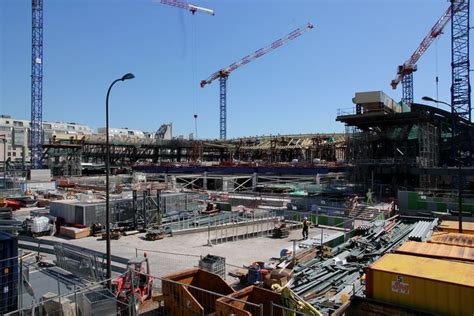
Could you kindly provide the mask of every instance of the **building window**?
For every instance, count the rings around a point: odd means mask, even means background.
[[[10,121],[6,120],[5,122],[8,126],[10,123]]]
[[[15,121],[14,120],[13,125],[19,127],[23,127],[23,122],[19,121]]]
[[[9,151],[7,155],[9,158],[11,155],[11,153]]]
[[[67,128],[67,130],[75,130],[75,126],[68,125]]]
[[[11,153],[13,154],[13,157],[16,157],[16,152]]]
[[[51,124],[43,124],[43,128],[46,129],[51,129],[52,128]]]

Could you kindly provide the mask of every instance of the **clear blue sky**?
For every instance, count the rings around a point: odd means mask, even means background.
[[[219,138],[218,104],[219,87],[218,80],[202,89],[198,83],[215,71],[266,45],[311,21],[316,27],[301,37],[232,73],[228,81],[228,137],[294,133],[341,132],[345,127],[335,121],[337,109],[351,107],[355,91],[383,90],[398,101],[401,96],[401,90],[393,91],[389,85],[396,73],[396,66],[408,58],[434,23],[449,5],[447,0],[266,0],[201,0],[191,3],[214,9],[217,15],[198,14],[194,16],[183,10],[163,5],[153,0],[44,0],[44,72],[43,119],[51,121],[72,121],[89,125],[94,128],[104,126],[104,107],[106,90],[111,81],[127,72],[134,72],[136,79],[115,85],[111,98],[111,126],[136,128],[154,132],[162,123],[172,122],[175,135],[194,132],[194,113],[198,114],[198,137]],[[28,119],[30,115],[31,0],[0,0],[0,113]],[[436,97],[435,75],[437,67],[440,79],[439,98],[449,102],[450,71],[450,28],[448,24],[444,34],[421,59],[415,77],[415,102],[425,95]]]

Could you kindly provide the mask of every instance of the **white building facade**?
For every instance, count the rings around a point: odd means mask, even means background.
[[[29,141],[30,137],[29,133],[31,124],[30,120],[17,119],[7,115],[0,115],[0,139],[4,139],[6,140],[5,147],[3,141],[4,140],[0,140],[0,161],[4,162],[4,158],[11,161],[30,161],[30,156]],[[57,122],[43,122],[43,143],[48,143],[52,136],[58,133],[63,134],[74,134],[85,135],[92,134],[92,129],[88,126],[75,123]]]

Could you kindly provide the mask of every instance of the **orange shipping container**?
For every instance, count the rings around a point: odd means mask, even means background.
[[[459,222],[455,221],[448,221],[444,220],[437,228],[442,231],[447,232],[457,233],[459,230]],[[463,222],[462,225],[462,229],[464,234],[468,234],[473,235],[474,233],[474,222]]]
[[[454,260],[464,261],[474,263],[474,248],[440,244],[423,242],[407,241],[401,246],[395,250],[396,253],[429,257],[441,259],[445,259]]]
[[[434,232],[430,239],[429,238],[428,242],[433,243],[462,246],[474,248],[474,235],[462,234],[458,233],[438,232]]]
[[[465,263],[414,256],[395,254],[387,254],[367,268],[366,281],[366,293],[367,297],[381,301],[436,313],[442,315],[474,315],[474,264]]]

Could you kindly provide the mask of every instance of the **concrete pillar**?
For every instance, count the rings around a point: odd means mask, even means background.
[[[208,180],[207,176],[208,178],[208,173],[206,170],[203,174],[203,189],[206,190],[207,190],[208,186],[207,188],[208,181],[206,180]]]
[[[172,175],[170,175],[168,176],[169,180],[169,184],[170,183],[172,188],[175,189],[176,189],[176,176]]]
[[[255,171],[252,175],[252,191],[256,191],[257,186],[258,182],[258,177],[256,172]]]
[[[222,191],[226,192],[230,192],[233,191],[234,187],[234,182],[233,184],[232,178],[226,177],[222,177]]]
[[[318,186],[320,183],[320,178],[321,178],[319,173],[318,173],[315,178],[315,181]]]

